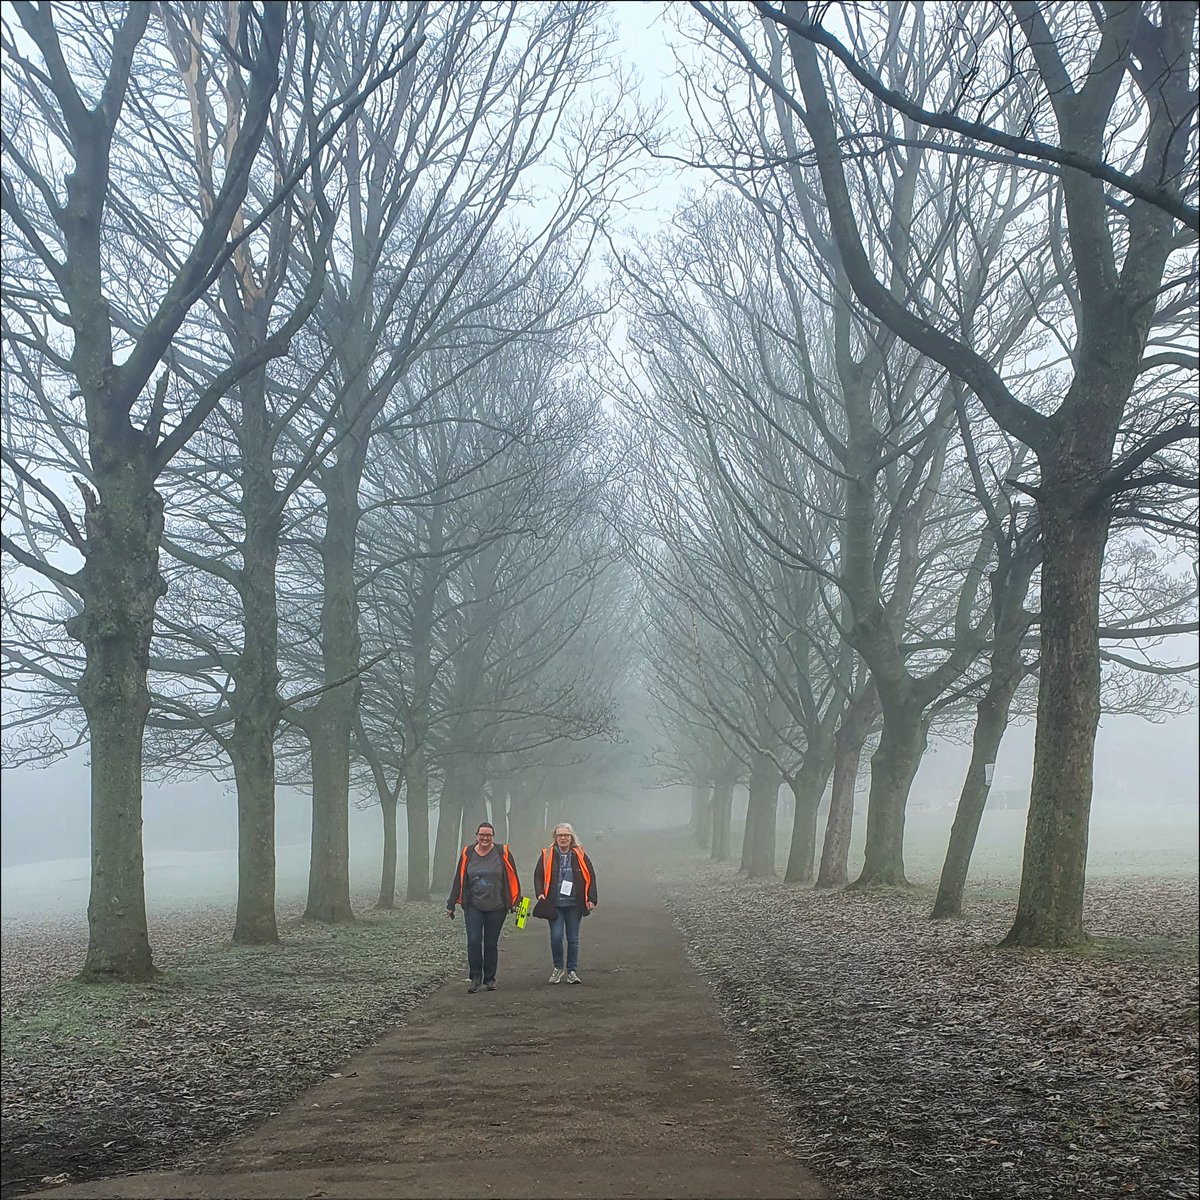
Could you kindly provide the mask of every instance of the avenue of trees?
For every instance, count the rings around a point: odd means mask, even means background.
[[[939,912],[956,912],[994,754],[1023,674],[1037,673],[1036,746],[1019,906],[1008,943],[1051,947],[1080,941],[1094,743],[1101,706],[1102,644],[1195,630],[1195,579],[1184,570],[1167,608],[1137,573],[1178,570],[1181,549],[1194,560],[1196,503],[1196,14],[1193,6],[1009,4],[930,8],[915,5],[695,4],[703,23],[688,80],[697,164],[726,186],[676,217],[677,232],[624,264],[637,305],[631,333],[645,376],[632,382],[634,420],[660,419],[679,456],[703,465],[679,483],[708,510],[687,536],[729,537],[806,579],[785,590],[816,595],[801,612],[777,585],[732,620],[713,591],[695,590],[696,615],[755,662],[756,697],[733,698],[744,752],[784,769],[789,729],[801,726],[803,762],[825,750],[812,714],[798,721],[781,686],[767,685],[783,647],[790,660],[820,642],[830,665],[814,675],[810,658],[785,671],[848,705],[853,672],[827,649],[844,641],[865,664],[881,721],[872,762],[865,865],[858,884],[903,883],[904,803],[932,723],[966,699],[977,704],[974,754],[948,856]],[[681,543],[657,523],[653,571],[676,572]],[[704,689],[713,728],[732,727],[727,700]],[[759,590],[768,574],[719,568],[741,592]],[[1137,551],[1158,545],[1158,565]],[[729,678],[723,664],[695,668]]]
[[[1037,720],[1033,779],[1014,946],[1061,946],[1080,941],[1096,727],[1102,710],[1161,716],[1191,706],[1195,668],[1176,649],[1197,627],[1197,21],[1194,5],[694,3],[671,11],[690,134],[670,153],[621,74],[604,4],[484,1],[10,4],[3,17],[3,481],[5,765],[42,764],[84,745],[90,761],[92,877],[86,979],[140,979],[153,973],[143,882],[143,778],[212,774],[235,784],[239,862],[236,943],[276,942],[275,788],[285,781],[312,791],[308,919],[350,920],[349,806],[377,805],[384,856],[378,904],[396,902],[400,808],[404,808],[407,900],[438,894],[464,836],[489,814],[501,839],[532,847],[569,797],[598,814],[626,798],[638,778],[690,785],[699,840],[747,872],[823,887],[903,886],[905,806],[929,740],[952,730],[972,747],[932,916],[958,916],[1002,736],[1018,713]],[[683,200],[637,240],[620,223],[658,158],[686,162]],[[869,761],[865,865],[849,877],[855,782]],[[733,794],[748,790],[745,836],[734,844]],[[793,815],[788,846],[776,846],[781,788]]]

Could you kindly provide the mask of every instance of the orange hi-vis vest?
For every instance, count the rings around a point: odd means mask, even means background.
[[[502,862],[505,868],[506,888],[506,907],[511,908],[518,900],[520,891],[516,873],[509,856],[509,848],[507,844],[500,844]],[[463,903],[465,884],[465,874],[470,846],[464,846],[461,854],[457,873],[458,879],[458,890],[459,904]]]
[[[574,856],[583,881],[583,891],[580,899],[585,909],[588,898],[591,891],[592,879],[591,875],[587,868],[584,856],[578,847],[572,847],[571,852]],[[553,861],[552,856],[553,848],[542,848],[541,857],[543,874],[542,881],[545,896],[552,898],[550,894]]]

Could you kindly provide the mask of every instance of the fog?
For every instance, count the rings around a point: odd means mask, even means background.
[[[1200,868],[1200,775],[1198,771],[1198,725],[1193,713],[1158,724],[1125,715],[1104,719],[1098,741],[1088,870],[1092,877],[1193,874]],[[0,891],[5,922],[51,917],[84,917],[89,887],[88,779],[85,761],[78,754],[45,770],[20,769],[3,771]],[[232,905],[236,898],[236,799],[231,787],[205,780],[145,786],[144,813],[147,900],[151,911],[194,905]],[[952,741],[932,740],[913,786],[906,829],[906,861],[914,881],[935,881],[970,748]],[[586,844],[597,830],[683,827],[688,817],[688,796],[682,787],[665,787],[629,795],[627,803],[609,805],[599,817],[583,803],[549,815],[573,821]],[[306,890],[311,822],[308,794],[282,786],[277,793],[277,894],[281,904],[301,902]],[[1026,815],[1024,809],[987,811],[972,864],[972,878],[1017,877]],[[350,810],[351,884],[360,903],[372,901],[382,866],[380,810],[360,797]],[[1019,725],[1008,732],[997,764],[993,795],[1028,794],[1033,728]],[[851,865],[861,865],[868,771],[861,773]],[[787,788],[781,791],[779,846],[781,868],[791,830]],[[745,819],[746,790],[740,786],[735,794],[734,825]],[[402,809],[398,824],[401,884],[406,850]],[[599,862],[604,859],[604,839],[587,847]]]

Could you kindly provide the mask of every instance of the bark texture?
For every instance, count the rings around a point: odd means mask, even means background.
[[[819,747],[810,749],[799,773],[790,781],[795,807],[792,835],[784,882],[795,883],[807,883],[813,881],[817,837],[818,809],[832,766],[832,756],[820,753]]]
[[[142,841],[142,741],[150,703],[147,676],[155,606],[166,589],[159,573],[159,548],[163,525],[162,501],[155,490],[143,439],[127,425],[107,439],[94,434],[90,442],[99,497],[88,502],[86,516],[88,552],[83,572],[84,612],[68,622],[68,629],[84,646],[87,661],[79,685],[79,701],[88,719],[91,760],[91,887],[88,908],[89,938],[82,979],[145,980],[155,974],[147,932]]]
[[[815,887],[824,888],[843,886],[849,882],[848,862],[853,823],[856,787],[860,772],[863,747],[878,712],[877,699],[874,689],[870,684],[855,691],[835,735],[835,757],[830,802],[819,869]]]
[[[721,776],[714,782],[712,796],[712,840],[710,856],[713,861],[726,861],[730,855],[733,790],[737,779],[732,776]]]
[[[867,832],[863,869],[852,886],[908,886],[904,871],[903,848],[906,805],[912,782],[925,749],[925,731],[922,706],[904,697],[888,697],[883,700],[883,726],[878,747],[871,760],[871,783],[868,801]]]
[[[778,795],[782,780],[780,771],[774,760],[766,754],[755,753],[752,760],[747,827],[747,837],[750,847],[747,873],[752,879],[773,876],[775,872]]]

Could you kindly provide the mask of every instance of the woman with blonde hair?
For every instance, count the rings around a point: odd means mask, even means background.
[[[594,867],[577,840],[572,825],[561,821],[554,828],[552,846],[543,849],[535,866],[534,889],[539,900],[549,899],[556,911],[556,916],[550,920],[550,942],[553,966],[548,982],[557,985],[565,979],[570,984],[583,983],[578,973],[579,933],[581,919],[595,907],[598,897]],[[566,944],[565,962],[563,948],[564,936]]]

